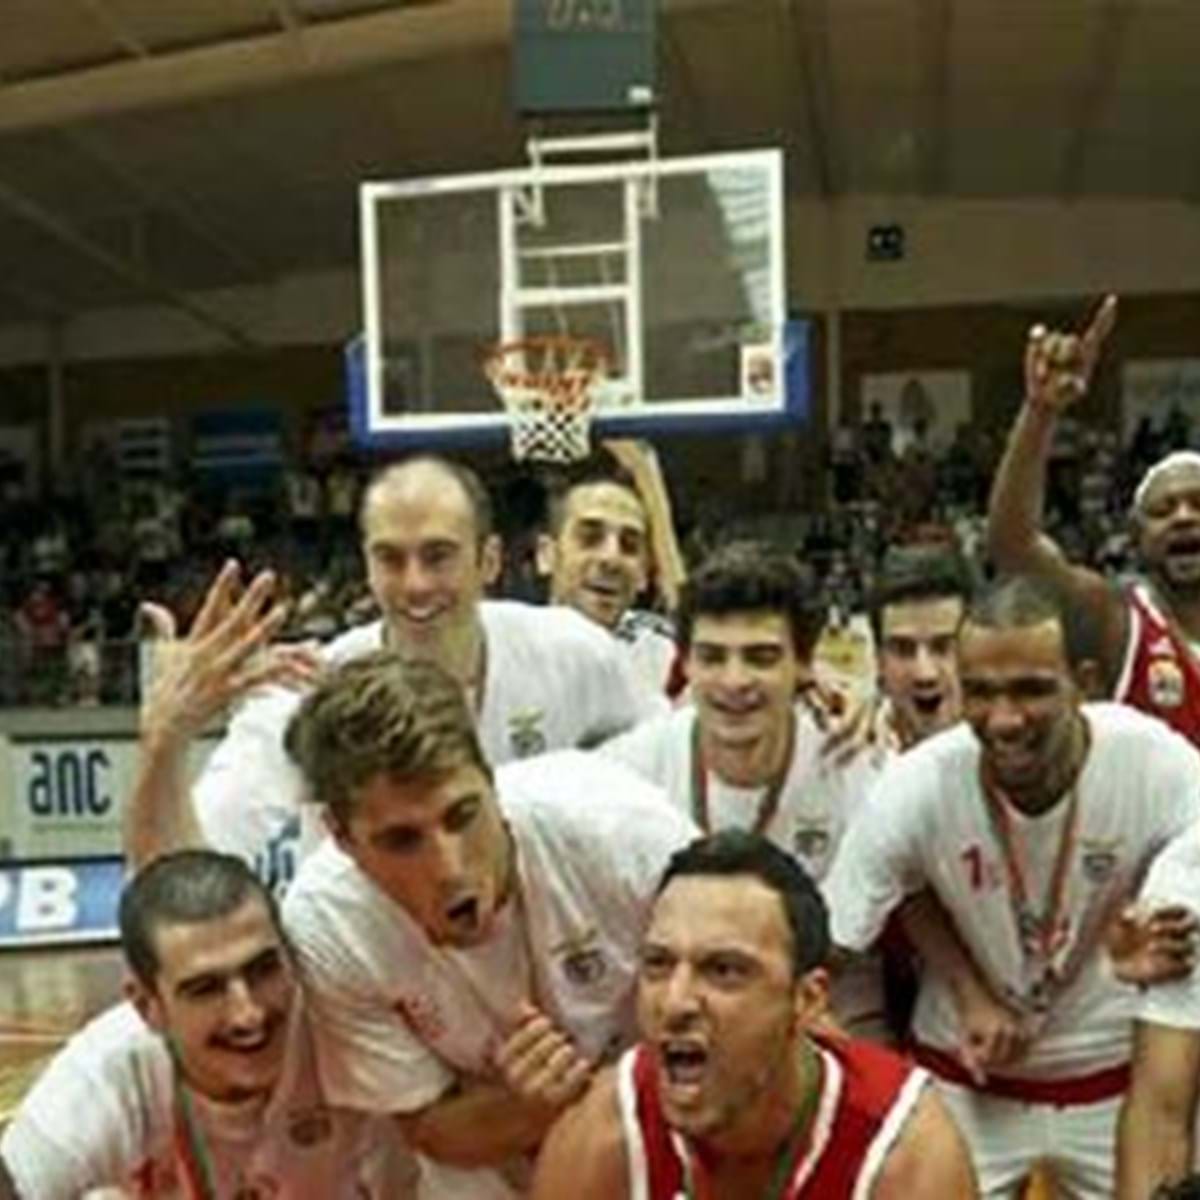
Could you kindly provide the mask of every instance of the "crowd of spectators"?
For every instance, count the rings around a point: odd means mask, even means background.
[[[369,464],[347,453],[319,469],[302,465],[280,473],[272,487],[189,477],[126,479],[94,455],[51,496],[34,501],[9,483],[0,499],[0,705],[127,704],[137,701],[137,601],[153,597],[169,606],[184,624],[191,618],[215,569],[226,556],[275,568],[294,607],[286,636],[325,639],[375,616],[362,569],[353,523]],[[979,565],[987,494],[1001,447],[998,436],[974,425],[961,424],[944,445],[935,444],[921,425],[898,431],[874,405],[858,424],[844,423],[830,437],[824,507],[815,513],[758,516],[756,533],[773,524],[823,583],[835,622],[861,609],[884,550],[899,541],[954,539]],[[1168,449],[1192,444],[1192,422],[1177,406],[1160,423],[1144,418],[1123,446],[1116,431],[1063,417],[1050,466],[1046,499],[1046,530],[1073,557],[1120,575],[1130,570],[1132,549],[1125,515],[1133,486],[1147,466]],[[538,508],[521,487],[509,488],[508,562],[501,590],[527,600],[537,598],[539,585],[531,569],[531,528]],[[728,532],[696,519],[685,503],[676,506],[689,559],[703,554],[708,543]]]

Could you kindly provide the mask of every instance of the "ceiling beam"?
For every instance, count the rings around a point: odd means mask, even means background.
[[[938,195],[946,192],[949,184],[950,143],[950,96],[952,72],[951,46],[954,16],[954,0],[918,0],[917,16],[923,65],[921,86],[923,107],[920,118],[922,122],[919,182],[923,195]]]
[[[796,137],[811,163],[819,194],[827,200],[841,193],[843,180],[836,134],[836,116],[830,64],[831,56],[829,31],[830,17],[829,0],[781,0],[780,10],[785,30],[784,45],[799,85],[791,93],[795,98],[792,119],[785,121],[785,128],[797,131]]]
[[[172,217],[195,237],[217,252],[231,265],[250,278],[258,280],[271,273],[271,268],[214,228],[205,216],[188,200],[147,179],[144,175],[128,167],[106,149],[101,149],[95,137],[85,135],[78,126],[66,126],[58,131],[59,136],[76,152],[117,182],[145,208],[162,212]]]
[[[126,53],[135,58],[146,59],[150,57],[152,52],[146,43],[132,32],[125,23],[118,18],[103,0],[78,0],[98,24]]]
[[[120,280],[136,292],[158,300],[188,315],[198,323],[218,333],[235,346],[245,349],[258,348],[258,342],[249,334],[135,263],[105,247],[30,198],[0,182],[0,206]]]
[[[660,44],[665,62],[670,68],[671,78],[683,103],[684,113],[671,112],[672,126],[681,131],[687,130],[688,141],[706,147],[714,147],[713,128],[702,92],[696,81],[696,74],[679,34],[676,21],[667,22],[664,18],[659,25]]]
[[[1092,40],[1094,50],[1079,91],[1073,114],[1069,114],[1067,123],[1068,135],[1059,172],[1059,192],[1064,199],[1071,200],[1077,198],[1083,190],[1089,151],[1092,140],[1103,119],[1105,107],[1115,90],[1126,33],[1133,14],[1133,0],[1106,0],[1099,15]]]

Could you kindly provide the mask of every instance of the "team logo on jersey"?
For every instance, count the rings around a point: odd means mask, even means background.
[[[819,860],[829,853],[831,839],[827,826],[819,824],[801,825],[793,833],[793,846],[795,854],[804,859]]]
[[[328,1140],[333,1131],[332,1117],[327,1109],[321,1105],[308,1109],[298,1110],[289,1114],[288,1136],[295,1145],[304,1148],[309,1148]]]
[[[1093,884],[1101,884],[1111,878],[1119,863],[1118,847],[1120,839],[1111,841],[1082,841],[1081,865],[1085,878]]]
[[[415,993],[409,993],[401,996],[395,1003],[394,1009],[422,1041],[435,1042],[446,1034],[446,1023],[436,1002],[430,997]]]
[[[509,742],[515,756],[521,758],[534,756],[545,752],[547,748],[546,738],[543,728],[544,714],[543,710],[536,708],[519,709],[508,718]]]
[[[1184,677],[1176,659],[1163,657],[1154,659],[1150,662],[1148,670],[1148,684],[1151,701],[1157,708],[1173,708],[1181,706],[1184,699]]]
[[[582,987],[593,985],[604,977],[608,969],[608,962],[598,944],[598,931],[593,928],[552,948],[551,954],[559,960],[564,975],[573,986]]]

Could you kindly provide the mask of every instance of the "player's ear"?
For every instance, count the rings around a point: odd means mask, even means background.
[[[165,1025],[165,1018],[157,994],[135,975],[128,975],[123,983],[123,992],[127,1000],[131,1003],[148,1027],[158,1032],[163,1032]]]
[[[1072,673],[1076,687],[1083,701],[1094,701],[1106,699],[1109,691],[1105,686],[1104,675],[1100,662],[1092,657],[1082,660],[1074,666]]]
[[[503,565],[503,545],[499,535],[493,533],[488,535],[484,540],[480,548],[480,563],[481,575],[485,586],[490,588],[496,583],[500,576]]]
[[[829,996],[829,974],[823,967],[817,967],[807,972],[796,980],[793,1016],[794,1030],[798,1032],[828,1024],[831,1019]]]
[[[553,536],[546,532],[542,532],[537,535],[535,546],[535,559],[537,571],[540,577],[548,578],[553,574],[556,564],[557,557],[555,540]]]

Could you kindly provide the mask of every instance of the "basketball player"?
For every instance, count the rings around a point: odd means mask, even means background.
[[[973,1077],[960,1058],[970,1020],[962,980],[943,973],[937,961],[925,963],[914,1024],[918,1058],[942,1078],[945,1095],[970,1144],[984,1196],[1010,1196],[1038,1161],[1049,1163],[1066,1196],[1099,1198],[1113,1195],[1116,1113],[1129,1073],[1131,996],[1108,971],[1100,943],[1110,918],[1159,847],[1194,820],[1200,806],[1195,783],[1200,754],[1165,726],[1122,706],[1082,703],[1067,660],[1065,627],[1072,614],[1058,595],[1026,577],[1011,577],[994,584],[971,607],[960,631],[957,649],[966,723],[925,741],[891,765],[848,832],[827,884],[836,944],[857,950],[873,943],[889,913],[908,894],[929,887],[953,921],[988,988],[1019,1020],[1020,1035],[994,1051],[984,1078]]]
[[[377,1160],[391,1130],[385,1124],[329,1105],[317,1079],[305,1004],[270,894],[241,860],[207,851],[187,851],[157,860],[128,884],[119,907],[122,947],[130,972],[129,1001],[95,1018],[56,1055],[24,1100],[0,1141],[0,1199],[11,1200],[75,1200],[94,1189],[119,1186],[131,1200],[237,1197],[243,1200],[390,1200],[396,1192],[384,1189]]]
[[[388,645],[436,662],[459,681],[470,701],[489,760],[499,763],[552,749],[600,741],[653,711],[611,638],[574,612],[482,598],[499,568],[500,546],[492,530],[490,501],[476,477],[465,468],[443,460],[419,458],[383,470],[364,493],[360,523],[370,588],[382,611],[382,620],[348,631],[321,650],[321,662],[331,666]],[[300,779],[283,750],[282,734],[301,697],[297,688],[269,687],[242,704],[191,793],[195,815],[186,821],[211,845],[255,858],[275,886],[292,875],[297,849],[306,853],[314,833],[299,821]],[[173,658],[178,662],[193,661],[198,672],[213,672],[202,647],[229,614],[238,584],[236,566],[228,566],[214,585],[217,593],[207,611],[208,621]],[[180,739],[172,734],[182,723],[194,729],[217,712],[203,688],[191,713],[161,719],[153,706],[153,747],[164,759],[179,758]],[[131,855],[142,862],[156,851],[155,828],[129,823]],[[230,669],[251,662],[255,643],[230,639]],[[169,614],[152,608],[159,634],[169,641],[173,632]],[[145,805],[134,808],[154,821],[162,818]]]
[[[619,472],[593,463],[549,491],[546,529],[537,542],[538,569],[548,578],[551,603],[571,606],[613,633],[629,657],[636,677],[652,696],[663,697],[677,652],[670,618],[632,607],[649,583],[653,563],[656,585],[669,613],[676,611],[683,572],[682,560],[675,537],[665,485],[653,451],[639,442],[611,440],[603,445],[623,467]]]
[[[674,1200],[681,1196],[730,1200],[754,1197],[897,1200],[968,1200],[976,1195],[967,1149],[937,1097],[925,1087],[925,1073],[876,1046],[817,1034],[826,1004],[824,962],[829,949],[826,909],[817,889],[792,857],[752,832],[726,831],[693,843],[673,856],[661,883],[643,946],[637,988],[640,1043],[599,1076],[583,1101],[567,1112],[548,1137],[537,1166],[535,1200]]]
[[[1200,913],[1200,825],[1192,826],[1179,836],[1155,860],[1141,890],[1143,908],[1160,911],[1181,911],[1193,920],[1177,928],[1180,936],[1160,939],[1161,973],[1176,976],[1141,989],[1136,1003],[1132,1081],[1121,1111],[1118,1164],[1118,1196],[1123,1200],[1147,1200],[1158,1184],[1179,1182],[1197,1163],[1195,1133],[1200,1095],[1200,982],[1194,970],[1195,938],[1194,914]]]
[[[753,829],[798,858],[813,879],[824,880],[850,821],[881,770],[901,747],[958,719],[960,710],[953,649],[968,584],[952,555],[939,550],[888,556],[874,608],[880,643],[880,683],[889,705],[880,724],[887,734],[844,765],[822,752],[826,736],[807,703],[794,700],[800,681],[810,676],[813,650],[821,631],[823,613],[794,558],[764,542],[734,542],[715,551],[695,572],[683,591],[679,622],[692,705],[645,723],[608,743],[603,750],[665,789],[669,799],[707,832],[731,827]],[[836,1015],[850,1033],[886,1039],[878,961],[857,961],[838,974],[834,990]]]
[[[1048,332],[1039,325],[1031,330],[1025,358],[1025,398],[995,478],[989,509],[988,542],[990,555],[1000,570],[1033,573],[1057,585],[1093,618],[1100,635],[1100,659],[1108,695],[1161,718],[1196,744],[1200,744],[1200,665],[1193,647],[1200,638],[1200,455],[1186,449],[1172,452],[1149,469],[1135,491],[1131,516],[1145,578],[1127,589],[1116,588],[1106,577],[1086,567],[1068,563],[1057,546],[1039,530],[1047,464],[1059,419],[1085,392],[1103,344],[1115,321],[1116,300],[1109,296],[1081,335]]]
[[[613,762],[576,752],[550,754],[492,771],[481,749],[461,685],[437,664],[378,653],[350,660],[331,671],[306,698],[288,730],[288,744],[333,834],[303,864],[285,900],[285,919],[310,990],[318,1060],[331,1103],[395,1116],[408,1143],[422,1157],[423,1195],[437,1199],[520,1196],[525,1161],[561,1108],[580,1094],[594,1066],[632,1038],[631,1001],[637,950],[655,883],[671,853],[694,837],[694,828],[649,785]]]

